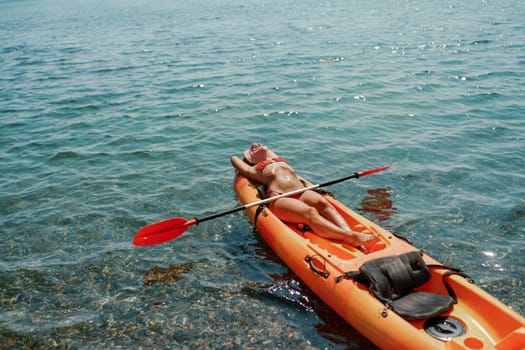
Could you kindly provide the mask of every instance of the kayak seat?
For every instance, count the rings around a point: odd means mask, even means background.
[[[368,261],[361,266],[358,273],[353,276],[354,280],[367,284],[372,293],[395,312],[407,320],[419,320],[434,317],[448,311],[456,301],[452,296],[413,290],[428,281],[431,276],[430,271],[423,259],[420,252],[415,251],[396,256],[389,256]]]

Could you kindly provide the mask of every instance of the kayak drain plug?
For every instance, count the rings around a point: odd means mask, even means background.
[[[453,338],[461,336],[465,334],[465,327],[459,320],[449,317],[437,317],[428,320],[424,326],[426,332],[431,336],[437,339],[444,341],[448,341]]]

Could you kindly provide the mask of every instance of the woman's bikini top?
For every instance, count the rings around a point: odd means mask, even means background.
[[[277,158],[269,159],[265,160],[260,162],[256,164],[257,169],[262,172],[268,165],[281,162],[288,164],[288,162],[284,159],[279,157],[275,157]]]

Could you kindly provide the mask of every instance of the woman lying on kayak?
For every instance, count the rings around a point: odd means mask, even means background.
[[[330,203],[320,194],[311,190],[307,191],[295,195],[278,199],[269,203],[271,211],[281,220],[292,223],[304,223],[311,227],[317,234],[325,238],[342,240],[356,247],[375,238],[375,236],[352,231],[344,220]],[[231,157],[232,165],[244,176],[265,186],[267,198],[306,187],[289,164],[272,151],[262,144],[254,143],[244,154],[244,161],[236,156]]]

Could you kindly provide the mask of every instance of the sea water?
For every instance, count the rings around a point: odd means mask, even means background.
[[[314,184],[398,161],[392,170],[329,187],[341,201],[388,229],[400,233],[444,263],[462,268],[482,287],[520,313],[525,313],[523,286],[525,275],[525,101],[525,4],[521,1],[304,0],[182,1],[154,0],[67,1],[1,0],[0,7],[0,345],[4,348],[228,348],[373,349],[372,345],[331,311],[291,273],[253,230],[243,212],[218,218],[189,228],[181,237],[162,245],[138,248],[131,244],[135,232],[144,225],[172,217],[202,217],[238,206],[232,184],[231,154],[241,155],[251,142],[265,142]]]

